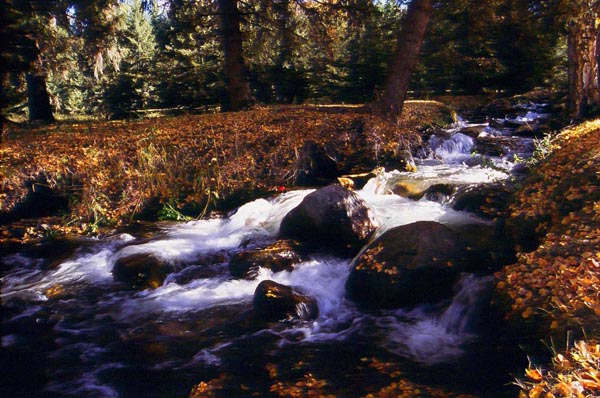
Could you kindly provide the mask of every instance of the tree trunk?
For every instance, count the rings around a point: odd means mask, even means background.
[[[36,40],[31,40],[29,56],[29,70],[26,74],[26,80],[28,103],[29,121],[55,122],[50,102],[50,97],[47,90],[46,79],[46,73],[43,64],[39,47]]]
[[[244,65],[242,41],[242,37],[240,27],[240,15],[238,9],[238,0],[219,0],[218,3],[221,20],[221,28],[222,42],[224,53],[225,97],[222,102],[222,111],[236,111],[241,110],[249,106],[251,99],[250,91],[246,76],[246,70]]]
[[[597,4],[593,7],[585,8],[568,24],[568,41],[567,46],[568,68],[569,102],[569,114],[573,119],[578,120],[589,116],[600,111],[600,78],[598,58],[600,30],[595,26],[595,21],[599,16]]]
[[[409,5],[403,27],[398,40],[398,44],[391,62],[383,91],[373,104],[373,110],[377,113],[393,120],[398,120],[402,112],[404,102],[406,98],[411,75],[417,63],[421,47],[432,11],[432,0],[412,0]]]
[[[29,120],[30,121],[54,122],[54,119],[50,103],[50,98],[46,86],[46,80],[44,74],[34,73],[27,73],[26,78],[28,102]]]

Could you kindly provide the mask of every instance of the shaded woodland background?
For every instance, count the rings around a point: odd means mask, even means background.
[[[301,103],[369,103],[382,88],[389,70],[388,66],[398,43],[407,5],[418,2],[355,0],[298,1],[292,0],[232,0],[100,1],[74,0],[68,1],[2,0],[2,18],[5,22],[1,39],[6,45],[2,55],[2,118],[13,121],[84,117],[120,119],[151,115],[158,110],[176,112],[242,109],[251,104]],[[524,92],[540,85],[563,91],[569,89],[568,41],[574,25],[590,27],[586,14],[597,15],[598,1],[439,0],[432,3],[431,18],[418,63],[410,84],[410,95],[424,97],[442,94],[510,94]],[[596,20],[591,19],[591,27],[597,38]],[[236,41],[242,45],[234,55]],[[232,93],[232,84],[237,87],[238,93]]]

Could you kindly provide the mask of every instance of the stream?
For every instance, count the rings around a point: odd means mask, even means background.
[[[261,268],[254,279],[236,279],[228,274],[228,258],[247,242],[273,241],[283,217],[313,190],[290,191],[273,198],[251,201],[226,217],[182,223],[157,223],[144,230],[70,242],[76,249],[58,262],[26,252],[3,256],[1,274],[3,377],[2,396],[21,397],[243,397],[314,396],[361,397],[377,393],[394,381],[403,380],[419,388],[421,396],[456,396],[495,397],[516,396],[512,376],[526,365],[526,355],[513,347],[502,346],[494,331],[472,327],[485,310],[484,302],[493,277],[463,274],[452,300],[406,309],[363,311],[346,298],[345,285],[352,260],[315,252],[291,271],[274,272]],[[438,221],[449,226],[488,222],[471,213],[451,209],[450,201],[423,196],[418,201],[390,193],[399,181],[422,190],[436,184],[462,186],[502,181],[511,177],[515,156],[526,159],[533,150],[532,138],[511,138],[513,145],[499,156],[477,154],[476,138],[461,132],[474,127],[485,137],[510,137],[513,130],[460,122],[429,139],[430,151],[420,155],[415,174],[390,170],[381,172],[356,193],[366,201],[381,224],[378,235],[390,228],[422,220]],[[262,280],[270,280],[296,288],[318,301],[319,316],[313,320],[282,321],[259,327],[245,321],[244,314],[251,310],[254,291]],[[159,287],[138,291],[127,289],[113,280],[112,267],[119,258],[143,252],[178,266]],[[519,116],[521,121],[533,120],[540,114],[535,109]]]

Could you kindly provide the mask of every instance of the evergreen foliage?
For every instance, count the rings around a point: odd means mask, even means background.
[[[2,115],[20,121],[27,110],[26,73],[43,77],[54,113],[63,117],[88,116],[100,118],[128,118],[142,116],[154,109],[208,111],[223,103],[225,88],[221,19],[216,0],[193,1],[175,0],[161,1],[123,0],[47,2],[3,0],[2,19],[7,22],[1,36],[8,45],[2,53]],[[260,104],[287,103],[362,103],[371,102],[385,81],[389,61],[397,42],[407,2],[361,0],[310,2],[287,0],[251,0],[238,3],[243,43],[243,57],[253,100]],[[411,88],[418,95],[449,93],[520,92],[542,85],[566,88],[567,75],[566,52],[566,21],[572,13],[569,1],[459,0],[437,0],[417,70],[412,79]]]

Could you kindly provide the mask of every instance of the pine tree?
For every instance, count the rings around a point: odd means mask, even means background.
[[[152,73],[156,44],[153,30],[149,17],[143,11],[140,0],[133,0],[128,4],[123,5],[126,16],[123,31],[119,33],[119,48],[121,61],[108,86],[105,95],[106,106],[111,118],[115,119],[122,118],[128,118],[156,102],[154,98],[155,84]]]

